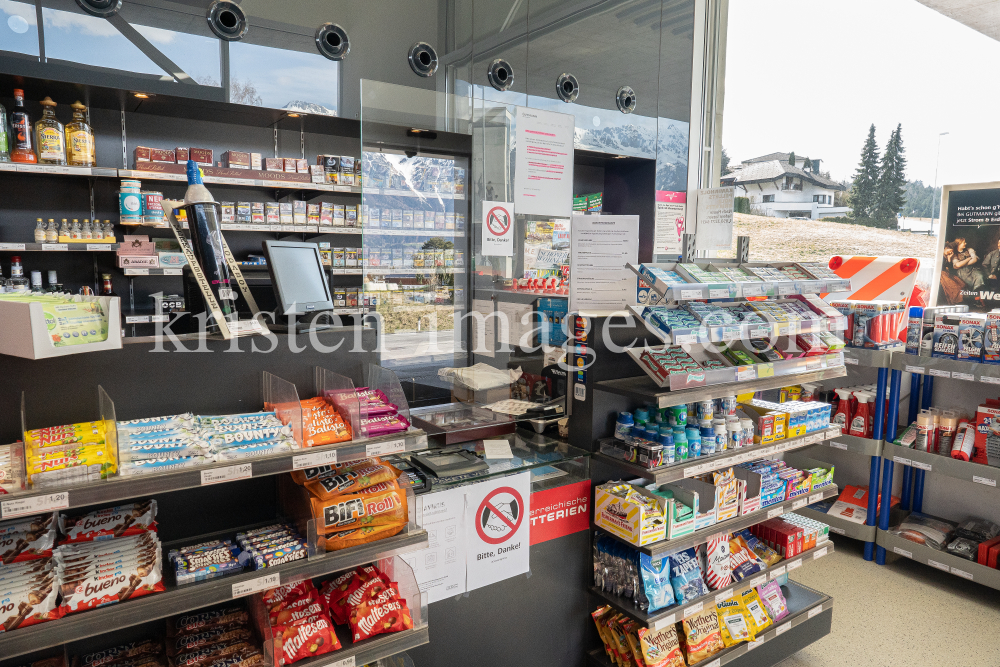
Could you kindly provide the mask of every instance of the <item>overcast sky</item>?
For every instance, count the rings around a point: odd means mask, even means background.
[[[1000,90],[995,74],[1000,63],[1000,43],[911,0],[730,0],[723,144],[733,162],[777,151],[824,159],[822,167],[838,180],[854,174],[870,124],[876,124],[876,139],[882,152],[893,128],[901,122],[908,163],[907,177],[931,185],[934,179],[938,134],[948,131],[941,144],[939,184],[1000,180],[1000,126],[997,121],[1000,104]]]

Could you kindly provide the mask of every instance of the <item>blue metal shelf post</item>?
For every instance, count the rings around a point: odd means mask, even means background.
[[[891,460],[886,459],[883,468],[882,482],[880,491],[881,497],[880,503],[878,528],[882,530],[888,530],[889,526],[891,497],[893,482],[893,469],[894,465]],[[889,401],[885,441],[890,442],[895,440],[897,431],[900,389],[901,385],[901,371],[891,370],[890,393],[896,399]],[[876,551],[876,563],[884,566],[886,558],[885,547],[877,546]]]

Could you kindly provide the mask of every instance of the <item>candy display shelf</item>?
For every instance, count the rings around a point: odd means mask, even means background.
[[[920,451],[886,442],[882,454],[884,459],[905,465],[912,466],[917,469],[942,475],[995,489],[1000,478],[1000,468],[969,461],[964,461],[928,452]]]
[[[885,549],[888,554],[895,554],[928,565],[937,569],[983,585],[993,589],[1000,590],[1000,571],[931,547],[913,542],[892,534],[882,529],[877,529],[876,543]]]
[[[360,667],[428,643],[429,643],[429,626],[425,624],[406,631],[379,635],[353,644],[347,626],[335,626],[342,648],[337,651],[296,662],[297,667],[346,667],[353,665]]]
[[[655,402],[660,408],[726,396],[779,388],[789,384],[790,377],[797,384],[819,381],[846,376],[845,366],[835,366],[801,373],[793,376],[767,377],[704,386],[691,389],[669,391],[658,386],[651,378],[642,376],[600,381],[594,384],[595,391],[604,391],[629,397],[642,402]]]
[[[841,434],[838,426],[837,432],[827,440],[822,443],[832,448],[872,457],[881,456],[884,443],[884,441]]]
[[[258,179],[246,178],[225,177],[205,175],[203,179],[206,185],[228,185],[246,187],[259,187],[326,192],[335,192],[349,194],[361,194],[361,188],[357,186],[324,184],[313,183],[308,181],[300,181],[263,178]],[[186,173],[168,173],[138,169],[133,170],[117,169],[117,176],[121,178],[133,178],[142,180],[171,181],[187,182]]]
[[[980,382],[989,384],[1000,385],[1000,364],[986,364],[978,362],[921,356],[897,353],[892,356],[890,368],[894,370],[938,377]]]
[[[829,525],[831,533],[848,537],[866,542],[875,542],[876,527],[849,521],[841,517],[824,513],[807,506],[795,511],[801,515]]]
[[[771,339],[777,336],[782,336],[825,331],[843,331],[843,318],[824,318],[817,316],[815,320],[782,323],[776,322],[764,322],[752,324],[720,325],[703,325],[696,328],[680,328],[664,331],[649,320],[646,306],[628,306],[631,310],[646,326],[648,330],[669,345],[679,345],[705,343],[715,343],[762,338]]]
[[[840,437],[840,427],[833,427],[803,436],[780,441],[766,445],[758,445],[725,451],[706,456],[701,456],[681,462],[654,468],[648,468],[597,452],[593,454],[594,460],[621,469],[624,477],[629,479],[642,478],[658,484],[662,484],[697,475],[723,467],[806,447],[822,442],[829,438]]]
[[[16,251],[20,252],[39,251],[48,252],[52,251],[61,252],[89,252],[116,251],[119,247],[116,242],[92,241],[94,242],[54,243],[22,243],[0,242],[0,251]]]
[[[669,540],[664,540],[643,546],[636,546],[619,538],[595,525],[594,529],[627,545],[631,548],[657,558],[684,549],[706,543],[712,538],[721,533],[732,533],[790,512],[796,512],[810,504],[839,495],[839,489],[833,484],[808,495],[774,504],[760,510],[715,524],[685,536]]]
[[[226,462],[152,475],[120,476],[103,481],[59,489],[32,490],[0,497],[0,520],[37,513],[41,511],[111,503],[116,501],[255,477],[275,475],[301,469],[368,457],[427,449],[427,436],[423,431],[415,429],[404,434],[400,433],[320,447],[299,449],[292,452],[234,462]]]
[[[290,562],[274,567],[227,576],[182,586],[166,583],[166,591],[66,616],[60,619],[0,634],[0,653],[5,659],[151,621],[202,608],[276,586],[345,570],[383,558],[424,548],[428,545],[428,535],[424,529],[412,529],[396,536],[328,554],[321,557]],[[273,577],[256,590],[253,583],[267,577]],[[169,562],[164,559],[165,582],[169,580],[167,573]]]
[[[667,283],[658,279],[650,286],[662,296],[671,301],[684,301],[708,299],[731,299],[753,297],[777,297],[800,294],[816,294],[849,291],[851,281],[846,279],[796,280],[765,282],[733,282],[726,280],[725,275],[719,274],[720,281],[716,283],[704,283],[691,281],[684,283]],[[678,264],[650,264],[646,266],[678,272],[685,279],[689,278]],[[639,267],[629,264],[628,268],[632,270],[637,276],[646,280]]]
[[[776,665],[793,653],[805,647],[830,633],[834,600],[827,595],[791,581],[782,587],[789,614],[760,634],[754,642],[742,642],[715,655],[712,659],[698,663],[699,667],[718,667],[731,664],[739,667],[743,665]],[[604,649],[589,652],[590,665],[597,667],[613,667]],[[799,628],[808,622],[810,626]],[[793,628],[796,632],[787,634]],[[744,659],[748,653],[753,656]]]
[[[736,582],[692,601],[650,614],[641,611],[634,606],[631,600],[605,591],[595,586],[589,587],[595,598],[600,598],[613,607],[648,628],[658,629],[677,622],[706,608],[730,598],[734,594],[752,586],[756,587],[793,571],[804,564],[825,556],[834,551],[834,544],[829,539],[813,548],[781,562],[741,581]]]

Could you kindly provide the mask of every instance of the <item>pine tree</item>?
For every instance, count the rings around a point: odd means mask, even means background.
[[[875,137],[875,126],[872,124],[861,154],[861,160],[855,173],[850,196],[850,204],[852,208],[851,217],[857,222],[864,224],[871,224],[876,208],[876,190],[879,174],[879,153]]]
[[[796,161],[796,157],[794,151],[790,153],[790,154],[788,163],[792,166],[795,166]]]
[[[892,134],[886,147],[876,188],[876,206],[875,217],[879,227],[894,227],[897,214],[906,202],[905,190],[906,186],[905,169],[906,163],[905,150],[902,144],[900,123]]]
[[[806,158],[805,160],[802,168],[807,171],[811,171],[812,169],[812,163],[810,159]]]

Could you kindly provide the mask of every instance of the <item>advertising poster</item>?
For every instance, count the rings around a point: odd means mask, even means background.
[[[526,472],[465,487],[466,498],[467,572],[467,589],[471,591],[517,575],[527,573],[529,568],[530,528],[530,472]]]
[[[936,282],[933,299],[934,305],[967,305],[971,312],[986,312],[1000,306],[1000,182],[970,185],[944,186],[942,194],[942,223],[940,233],[938,254],[936,258]]]
[[[531,507],[530,516],[531,526],[530,541],[532,545],[558,538],[574,533],[588,530],[590,526],[589,506],[591,494],[591,480],[584,480],[579,482],[536,492],[531,495]]]
[[[656,209],[653,254],[658,255],[666,254],[673,255],[682,253],[682,238],[685,228],[686,204],[686,193],[657,190],[655,196]]]

